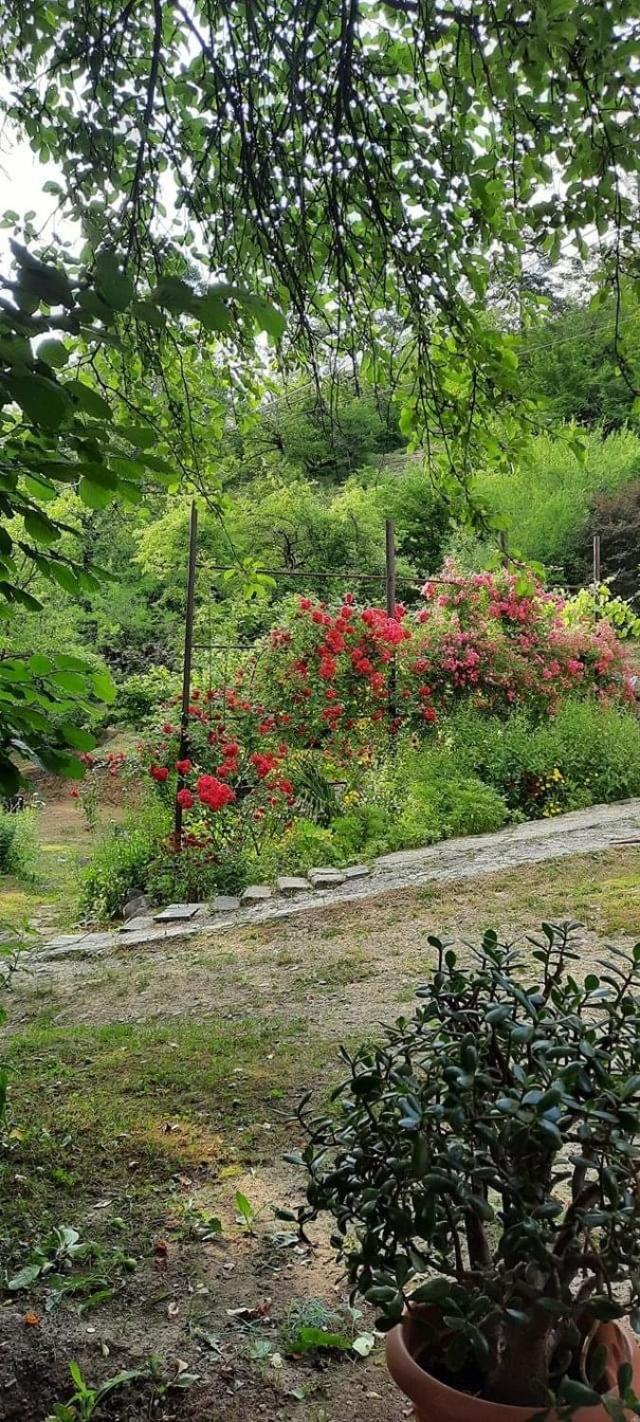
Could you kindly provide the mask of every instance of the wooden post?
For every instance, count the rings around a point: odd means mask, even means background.
[[[191,696],[191,683],[196,566],[197,556],[197,508],[195,502],[191,505],[190,524],[185,629],[183,668],[182,699],[180,725],[179,760],[187,758],[189,743],[189,708]],[[176,850],[181,850],[183,811],[176,799],[174,823],[174,838]],[[184,777],[179,774],[177,786],[178,791],[184,787]]]
[[[593,534],[593,581],[596,589],[601,581],[601,542],[599,534]]]
[[[386,608],[388,616],[394,616],[396,605],[396,571],[394,525],[392,519],[387,519],[385,527],[385,551],[386,589]],[[387,706],[390,731],[395,721],[397,714],[397,677],[396,654],[394,649],[389,665],[387,689]]]

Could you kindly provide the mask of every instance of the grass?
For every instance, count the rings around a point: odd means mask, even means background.
[[[261,1150],[252,1127],[255,1113],[266,1113],[275,1088],[284,1098],[292,1086],[293,1047],[305,1033],[303,1021],[253,1020],[225,1023],[212,1016],[196,1023],[178,1019],[156,1025],[119,1024],[97,1027],[60,1028],[41,1020],[10,1039],[4,1058],[11,1074],[12,1117],[15,1123],[4,1184],[17,1172],[22,1186],[21,1195],[3,1203],[3,1221],[13,1213],[17,1225],[26,1213],[58,1211],[64,1202],[77,1207],[100,1191],[128,1187],[132,1172],[142,1172],[144,1179],[167,1180],[178,1170],[203,1165],[216,1169],[235,1162],[253,1161]],[[72,1182],[72,1200],[63,1202],[60,1192],[67,1179]]]
[[[75,926],[78,920],[79,883],[82,861],[89,857],[96,836],[88,831],[81,807],[69,797],[61,801],[51,801],[38,810],[37,819],[39,854],[33,882],[22,882],[12,876],[0,875],[0,925],[19,931],[32,922],[51,933],[67,931]],[[102,816],[103,825],[120,816],[118,807],[105,806]]]

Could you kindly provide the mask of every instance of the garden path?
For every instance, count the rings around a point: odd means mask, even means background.
[[[45,961],[65,957],[99,956],[127,945],[132,948],[198,934],[206,934],[248,923],[268,921],[319,908],[368,899],[389,892],[483,876],[519,866],[527,866],[571,855],[597,852],[640,839],[640,798],[614,804],[594,806],[550,819],[527,822],[496,833],[447,840],[433,846],[386,855],[377,859],[368,876],[321,890],[314,889],[298,894],[294,900],[273,898],[229,914],[211,914],[204,905],[193,920],[167,925],[156,924],[139,932],[108,931],[67,934],[49,941],[38,952]]]

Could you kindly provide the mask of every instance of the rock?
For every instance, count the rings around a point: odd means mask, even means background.
[[[245,888],[241,895],[241,905],[248,906],[273,898],[273,891],[268,885],[250,885]]]
[[[314,888],[329,888],[337,886],[343,883],[345,877],[342,872],[333,868],[328,867],[310,869],[308,877],[311,884]]]
[[[202,905],[200,903],[184,903],[180,904],[172,904],[154,916],[155,922],[167,922],[192,919]]]
[[[360,879],[369,876],[371,872],[370,868],[365,865],[356,865],[348,867],[343,870],[343,876],[346,881]]]
[[[284,895],[293,896],[301,892],[308,891],[310,886],[308,880],[302,877],[290,876],[282,876],[277,879],[276,887],[278,892]]]
[[[143,896],[143,891],[138,888],[131,888],[126,891],[124,898],[125,904],[137,899]]]
[[[154,927],[154,921],[153,917],[142,914],[128,918],[119,930],[120,933],[126,933],[143,931]]]
[[[123,918],[126,920],[137,917],[153,907],[150,897],[142,894],[138,892],[135,897],[126,899],[123,911]]]
[[[212,901],[210,905],[211,912],[217,913],[236,912],[240,907],[240,898],[232,895],[218,895]]]

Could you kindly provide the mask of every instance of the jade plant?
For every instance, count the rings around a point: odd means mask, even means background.
[[[308,1141],[301,1158],[308,1172],[307,1203],[300,1211],[301,1226],[324,1210],[335,1217],[334,1243],[354,1291],[377,1307],[379,1328],[388,1329],[408,1310],[425,1321],[425,1366],[458,1388],[498,1402],[547,1408],[553,1401],[564,1417],[575,1407],[601,1402],[607,1351],[597,1339],[598,1325],[627,1316],[640,1329],[640,943],[629,954],[615,950],[583,979],[574,966],[580,958],[579,924],[547,925],[523,947],[500,943],[494,931],[460,953],[436,937],[428,939],[437,960],[413,1015],[385,1028],[381,1045],[340,1052],[348,1072],[325,1115],[312,1114],[307,1095],[298,1110]],[[622,1397],[636,1410],[630,1391],[631,1369],[625,1364],[618,1379]],[[611,1416],[623,1415],[621,1399],[610,1400]]]

